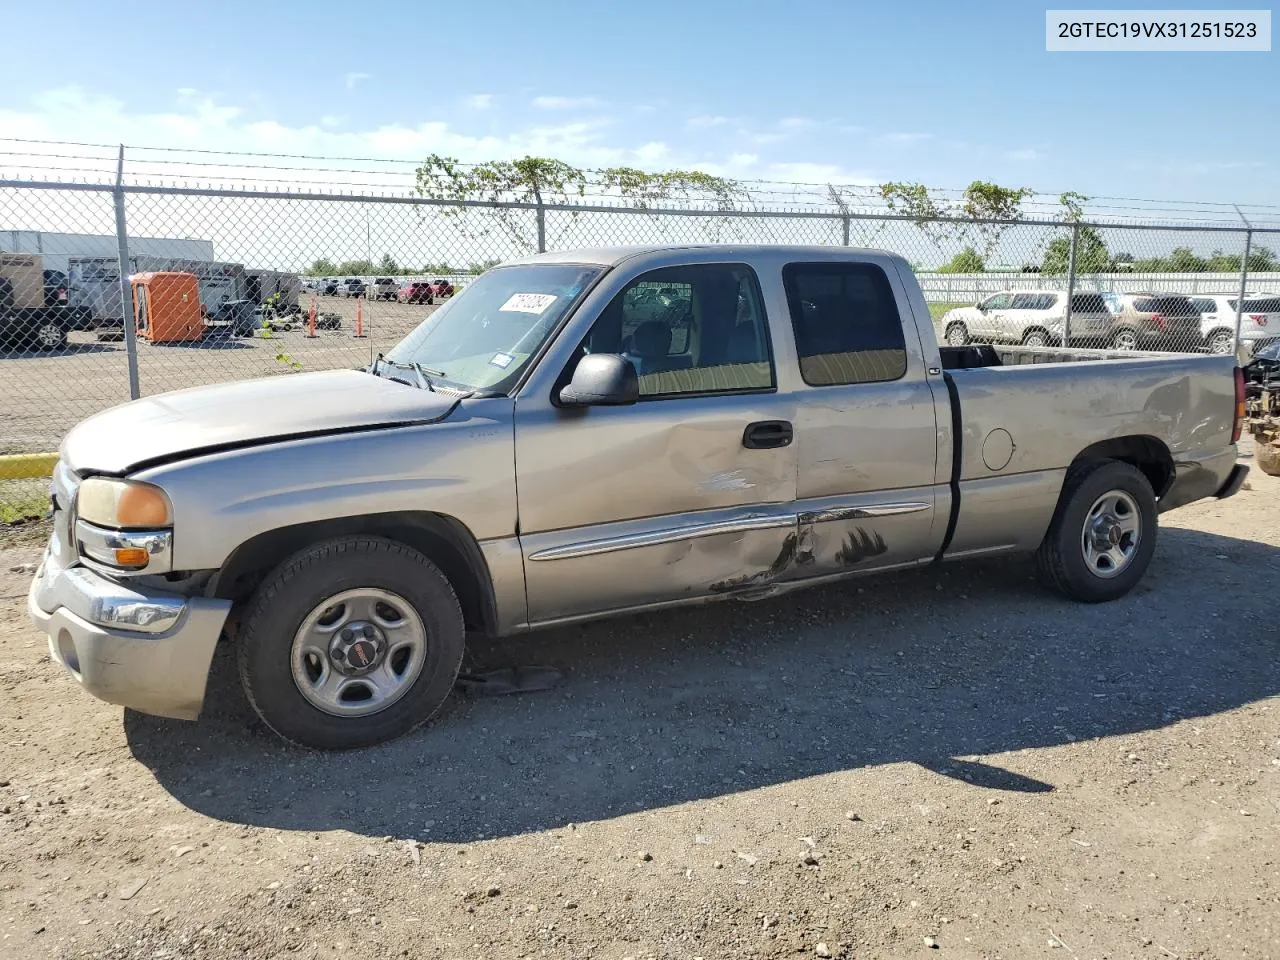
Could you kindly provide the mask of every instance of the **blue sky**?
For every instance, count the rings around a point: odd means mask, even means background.
[[[1277,54],[1051,54],[1044,51],[1044,5],[1024,3],[867,3],[794,0],[784,3],[652,0],[633,4],[487,1],[474,9],[398,2],[221,3],[206,10],[133,0],[126,16],[111,15],[101,3],[59,0],[56,38],[7,46],[0,68],[0,136],[414,159],[434,150],[470,161],[542,152],[582,165],[691,166],[743,178],[829,182],[921,181],[936,187],[961,187],[977,177],[1052,193],[1070,189],[1093,195],[1280,204],[1280,130],[1274,100],[1280,81]],[[27,3],[6,10],[6,36],[36,38],[49,29],[48,7]]]

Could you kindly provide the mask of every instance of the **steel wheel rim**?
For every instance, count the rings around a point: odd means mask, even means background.
[[[1039,347],[1047,346],[1047,339],[1045,335],[1040,333],[1030,333],[1024,339],[1024,344],[1028,346]]]
[[[1110,579],[1123,573],[1131,564],[1141,543],[1141,514],[1136,501],[1129,493],[1119,490],[1112,490],[1097,498],[1086,515],[1081,539],[1082,553],[1086,565],[1092,574],[1102,579]]]
[[[1232,353],[1232,346],[1233,336],[1229,334],[1219,334],[1210,341],[1210,352],[1216,355],[1225,355]]]
[[[290,657],[293,682],[308,703],[327,714],[347,718],[370,716],[390,707],[408,692],[422,672],[426,657],[427,635],[421,617],[405,599],[390,591],[370,586],[339,593],[320,602],[302,621],[293,638]]]
[[[46,347],[54,347],[58,346],[61,340],[61,332],[59,328],[52,324],[45,324],[39,328],[37,335],[40,343]]]
[[[1114,339],[1113,345],[1116,350],[1129,351],[1136,349],[1137,341],[1136,335],[1131,332],[1125,332],[1117,335]]]
[[[964,328],[958,325],[951,328],[947,331],[947,340],[949,345],[954,346],[965,346],[966,334]]]

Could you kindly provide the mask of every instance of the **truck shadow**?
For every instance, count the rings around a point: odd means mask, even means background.
[[[288,830],[348,830],[359,834],[457,842],[529,832],[762,787],[836,771],[907,761],[955,779],[965,789],[1043,793],[1055,787],[974,757],[1144,731],[1238,707],[1280,693],[1280,646],[1271,603],[1280,574],[1280,550],[1268,545],[1182,529],[1165,529],[1153,568],[1136,591],[1118,603],[1090,606],[1059,601],[1034,585],[1025,559],[967,564],[856,581],[753,604],[725,604],[566,628],[473,650],[478,665],[554,664],[566,671],[563,686],[549,692],[479,700],[454,699],[433,725],[396,742],[357,753],[325,754],[288,747],[258,727],[237,685],[229,650],[218,654],[204,720],[191,725],[126,713],[126,735],[133,754],[179,802],[219,820]]]

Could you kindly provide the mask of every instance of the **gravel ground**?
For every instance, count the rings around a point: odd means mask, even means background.
[[[390,745],[354,754],[324,755],[285,747],[260,729],[238,689],[226,650],[217,657],[205,719],[194,725],[139,716],[89,699],[54,665],[24,615],[28,572],[3,572],[37,561],[43,530],[11,534],[0,558],[0,956],[18,958],[528,957],[655,958],[799,957],[1106,958],[1263,958],[1280,956],[1280,646],[1275,605],[1280,574],[1280,481],[1255,473],[1237,499],[1194,505],[1166,516],[1152,571],[1132,596],[1107,606],[1071,605],[1036,588],[1024,560],[976,563],[858,581],[755,604],[725,604],[566,629],[473,649],[476,664],[556,664],[567,675],[554,692],[454,703],[432,727]]]

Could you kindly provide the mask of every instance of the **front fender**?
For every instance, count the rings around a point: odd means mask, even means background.
[[[136,478],[160,485],[171,498],[174,516],[173,565],[176,570],[217,570],[240,544],[275,529],[337,518],[404,511],[431,511],[450,515],[466,526],[480,543],[516,536],[516,505],[512,400],[505,398],[465,401],[448,419],[437,423],[272,443],[173,462],[138,473]]]

